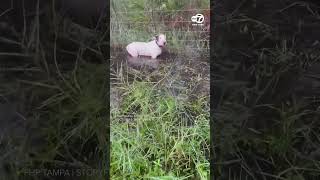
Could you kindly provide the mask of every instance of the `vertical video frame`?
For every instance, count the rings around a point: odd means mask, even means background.
[[[122,0],[111,0],[110,5],[110,76],[111,80],[110,97],[111,150],[110,179],[174,178],[209,179],[209,166],[210,128],[209,124],[210,112],[209,104],[210,84],[209,48],[210,24],[210,0],[186,1],[174,0],[170,1]]]

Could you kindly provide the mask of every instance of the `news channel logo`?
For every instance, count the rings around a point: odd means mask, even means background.
[[[197,14],[191,17],[191,21],[194,23],[191,25],[196,26],[203,26],[204,24],[203,25],[204,20],[204,16],[201,14]]]

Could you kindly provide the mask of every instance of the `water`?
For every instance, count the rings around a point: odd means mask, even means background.
[[[115,89],[122,83],[131,83],[134,81],[148,81],[160,84],[171,92],[169,93],[179,100],[186,101],[204,96],[209,96],[209,78],[210,74],[209,57],[209,52],[191,52],[189,51],[183,54],[181,52],[174,53],[167,50],[156,59],[152,59],[147,57],[141,57],[137,58],[129,57],[124,48],[111,48],[111,63],[110,61],[111,69],[111,106],[117,107],[121,98],[119,92]]]

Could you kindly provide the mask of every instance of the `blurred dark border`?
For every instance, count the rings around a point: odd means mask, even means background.
[[[308,0],[299,1],[295,0],[276,1],[272,0],[244,0],[240,1],[230,0],[219,1],[215,0],[212,3],[211,53],[211,139],[211,179],[227,179],[240,178],[242,174],[247,174],[248,179],[283,179],[287,178],[298,179],[318,179],[320,175],[316,164],[320,162],[319,155],[319,143],[314,136],[320,135],[318,130],[320,117],[319,108],[319,100],[320,84],[319,79],[320,67],[319,58],[320,22],[319,18],[320,8],[320,1]],[[290,114],[292,119],[289,130],[285,128],[288,122],[283,118],[283,114]],[[314,132],[316,135],[308,135],[307,130]],[[298,170],[294,168],[309,169],[309,171]]]
[[[110,55],[109,51],[110,47],[110,35],[109,26],[110,20],[109,1],[97,0],[90,1],[64,0],[2,0],[0,3],[0,28],[6,30],[0,31],[0,37],[10,39],[19,39],[22,32],[26,30],[26,34],[33,33],[24,28],[31,26],[36,22],[33,19],[36,14],[36,9],[41,9],[39,19],[41,26],[39,34],[43,41],[47,40],[50,41],[54,39],[49,34],[51,24],[46,18],[51,18],[53,8],[60,17],[67,19],[81,29],[90,29],[99,32],[104,32],[100,41],[109,42],[100,45],[99,50],[102,54],[98,55],[93,55],[88,50],[84,53],[87,57],[91,55],[92,59],[88,58],[91,64],[104,66],[105,70],[104,76],[107,86],[105,90],[106,99],[99,99],[107,106],[104,112],[101,112],[106,127],[100,127],[106,130],[106,134],[100,135],[107,138],[105,149],[107,157],[101,157],[101,161],[106,160],[106,170],[105,179],[109,179],[110,155],[110,113],[109,109],[110,103],[110,86],[109,82],[110,76],[109,72],[110,62],[109,63]],[[18,99],[21,98],[10,94],[9,101],[2,100],[2,93],[0,103],[0,118],[2,118],[0,122],[0,133],[15,133],[24,138],[31,134],[35,137],[42,136],[38,131],[37,127],[33,127],[33,125],[18,122],[11,126],[12,122],[6,122],[6,119],[18,119],[24,116],[24,112],[18,110],[21,106],[30,117],[34,113],[29,111],[34,107],[39,106],[39,104],[30,104],[28,107],[28,102]],[[30,65],[32,61],[27,56],[19,55],[25,53],[22,47],[13,44],[9,45],[10,41],[0,42],[0,47],[1,53],[8,51],[8,55],[2,53],[0,57],[1,77],[6,80],[10,79],[13,81],[25,78],[32,78],[32,73],[25,72],[3,73],[6,69],[15,68],[15,63],[22,67]],[[63,41],[59,42],[67,49],[72,51],[78,48],[78,44],[67,42],[65,45]],[[70,68],[68,60],[72,61],[73,59],[69,57],[61,57],[65,61],[60,64],[64,63],[66,69]],[[36,139],[37,143],[44,143],[43,139]],[[0,179],[7,177],[1,174],[2,166],[0,169]],[[53,55],[47,53],[48,59],[52,60]],[[6,87],[5,82],[1,82],[1,87]],[[29,97],[25,93],[21,88],[22,95]],[[3,168],[6,170],[11,168],[9,165]],[[25,148],[29,149],[34,148],[30,146]],[[50,64],[54,67],[53,60]],[[0,149],[4,147],[0,144]],[[30,152],[25,152],[26,156]],[[48,32],[44,31],[47,27]],[[52,77],[52,79],[56,78],[59,79],[58,77]],[[43,122],[47,121],[44,117]],[[24,126],[28,126],[26,130]],[[49,46],[44,48],[50,48]],[[32,153],[30,156],[34,156]],[[19,141],[13,142],[18,143]]]

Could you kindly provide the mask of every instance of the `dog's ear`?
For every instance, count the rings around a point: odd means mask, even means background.
[[[157,35],[156,34],[155,38],[158,42],[159,39],[159,36]]]

